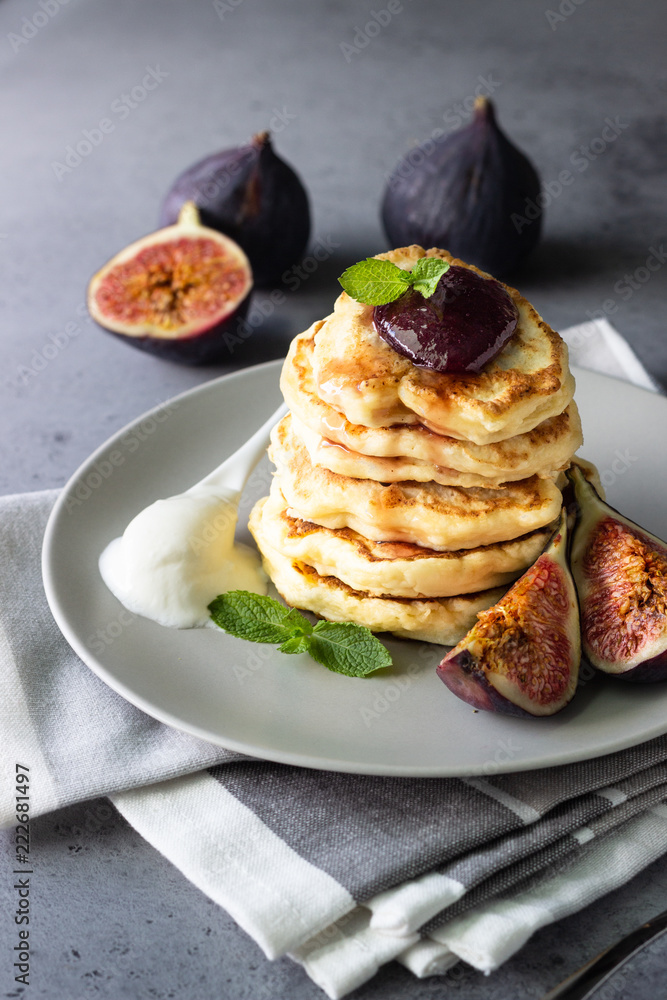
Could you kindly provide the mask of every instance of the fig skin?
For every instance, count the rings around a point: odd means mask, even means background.
[[[196,162],[177,177],[165,198],[161,210],[159,224],[162,228],[174,223],[184,202],[192,199],[198,207],[204,224],[229,236],[242,247],[250,260],[256,285],[262,287],[278,283],[284,272],[301,260],[310,238],[310,213],[308,197],[304,185],[294,170],[274,152],[268,131],[253,137],[249,144],[220,151]]]
[[[604,501],[575,463],[567,474],[573,486],[577,510],[570,557],[571,567],[580,602],[583,654],[588,662],[599,671],[625,681],[651,683],[667,679],[667,544],[623,515]]]
[[[540,177],[528,158],[508,140],[497,124],[493,104],[481,96],[476,101],[471,123],[455,132],[429,141],[409,153],[397,164],[385,188],[381,209],[383,226],[391,246],[418,245],[444,247],[453,255],[498,277],[507,276],[534,248],[540,240],[542,212],[530,221],[525,216],[527,203],[536,201],[541,191]]]
[[[219,364],[230,360],[230,349],[225,338],[225,334],[232,334],[232,343],[238,343],[234,338],[238,325],[247,314],[249,301],[247,298],[229,317],[208,331],[172,340],[162,339],[148,335],[137,337],[129,337],[125,334],[103,327],[107,332],[138,349],[164,360],[194,367]]]
[[[207,364],[229,358],[227,336],[235,331],[247,312],[251,298],[252,274],[249,261],[241,248],[226,236],[202,226],[196,206],[188,201],[182,208],[177,223],[135,241],[115,256],[96,273],[89,283],[87,301],[90,314],[103,329],[135,347],[167,360],[193,365]],[[183,249],[190,240],[193,248],[216,246],[227,261],[230,279],[236,286],[226,298],[221,294],[217,308],[210,308],[210,297],[215,294],[215,286],[205,287],[205,269],[210,260],[193,255],[188,276],[196,276],[199,267],[201,300],[206,307],[202,316],[182,320],[180,329],[176,318],[170,323],[151,322],[145,314],[168,315],[171,307],[163,301],[169,296],[178,303],[178,296],[192,294],[196,300],[197,288],[195,281],[190,294],[182,278],[174,278],[175,266],[170,274],[168,267],[177,259],[184,260]],[[132,294],[120,280],[107,296],[114,271],[119,275],[119,268],[130,267],[133,261],[138,264],[138,274],[144,268],[145,280],[139,290]],[[157,305],[145,307],[143,316],[126,316],[133,305],[154,297]],[[160,249],[165,245],[179,246],[173,259],[159,259]],[[156,253],[150,262],[146,259],[152,250]]]
[[[577,687],[581,653],[578,608],[574,583],[567,565],[567,516],[563,509],[558,528],[537,560],[513,585],[495,606],[478,614],[478,621],[469,632],[444,658],[436,669],[439,677],[453,693],[476,709],[526,718],[551,716],[563,709],[573,697]],[[535,669],[538,657],[542,673]]]

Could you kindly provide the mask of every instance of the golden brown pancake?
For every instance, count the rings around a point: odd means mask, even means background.
[[[402,541],[441,551],[454,551],[509,540],[546,526],[558,516],[562,503],[561,493],[553,480],[536,477],[508,484],[501,488],[443,486],[437,483],[406,482],[387,484],[371,480],[343,476],[311,463],[307,450],[292,430],[289,414],[272,431],[269,456],[276,466],[281,490],[295,516],[331,528],[351,528],[367,538],[377,541]]]
[[[420,423],[439,434],[483,444],[497,442],[531,430],[545,420],[563,412],[574,395],[574,380],[568,368],[567,346],[515,289],[504,286],[519,310],[519,321],[515,332],[499,354],[478,374],[447,374],[416,366],[382,340],[373,327],[373,307],[355,301],[343,292],[336,301],[333,314],[325,319],[315,335],[313,369],[318,396],[344,415],[352,423],[376,428],[398,423]],[[376,255],[409,270],[423,256],[440,258],[472,270],[486,278],[491,276],[437,248],[425,252],[420,246],[411,246]]]
[[[388,631],[402,637],[454,646],[476,622],[477,612],[489,608],[499,600],[507,588],[497,588],[476,594],[430,599],[409,599],[375,596],[352,589],[335,576],[322,576],[311,566],[281,554],[269,544],[263,533],[263,520],[259,518],[253,520],[252,530],[261,552],[264,567],[279,593],[289,605],[313,612],[331,621],[355,622],[377,632]]]
[[[311,566],[322,576],[335,576],[350,587],[375,597],[432,598],[472,593],[500,586],[507,586],[535,561],[545,546],[556,523],[511,541],[454,552],[440,552],[401,542],[378,542],[368,539],[349,528],[329,529],[289,515],[277,479],[273,480],[270,497],[258,501],[251,514],[249,524],[252,533],[285,557]]]
[[[562,469],[582,442],[581,424],[576,405],[573,400],[564,412],[549,418],[528,432],[491,444],[481,445],[434,433],[419,423],[372,427],[350,423],[342,413],[318,397],[312,370],[312,358],[316,333],[323,325],[319,322],[293,340],[282,371],[281,386],[286,401],[300,422],[323,439],[312,460],[344,475],[353,475],[345,451],[371,458],[404,460],[398,462],[357,464],[360,476],[387,482],[410,479],[468,486],[486,484],[492,486]]]
[[[527,477],[502,478],[498,480],[473,473],[467,473],[406,457],[381,457],[365,455],[351,450],[335,442],[326,439],[305,425],[292,412],[291,416],[293,430],[307,449],[312,463],[342,475],[362,479],[372,479],[383,483],[413,481],[424,483],[428,482],[465,487],[475,486],[501,488],[505,483]],[[534,473],[543,478],[556,479],[560,469],[552,470],[545,468]]]

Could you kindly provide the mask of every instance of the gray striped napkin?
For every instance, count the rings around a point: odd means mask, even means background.
[[[32,816],[96,796],[108,795],[127,820],[209,897],[223,906],[272,958],[289,953],[332,998],[341,997],[371,977],[382,964],[396,958],[420,977],[442,973],[462,958],[485,973],[498,967],[540,927],[579,909],[628,880],[667,849],[667,736],[593,761],[539,771],[471,779],[401,779],[318,772],[252,759],[208,744],[156,722],[112,692],[74,655],[54,624],[41,588],[40,552],[44,526],[57,493],[49,492],[0,499],[0,734],[4,759],[30,766]],[[603,320],[565,332],[575,359],[655,389],[625,341]],[[15,825],[12,773],[0,769],[0,826]]]

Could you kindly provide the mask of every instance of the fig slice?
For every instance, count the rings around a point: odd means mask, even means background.
[[[185,202],[176,223],[157,231],[133,243],[112,258],[91,280],[88,290],[88,308],[94,320],[106,330],[121,337],[134,346],[165,358],[190,364],[202,364],[229,357],[226,336],[247,312],[253,281],[251,267],[243,250],[227,236],[201,225],[195,202]]]
[[[592,666],[605,673],[630,681],[649,682],[667,679],[667,544],[618,512],[601,498],[574,463],[567,474],[573,484],[577,510],[577,519],[573,535],[570,562],[580,603],[583,654]]]
[[[567,705],[576,691],[581,654],[578,607],[575,588],[567,563],[567,519],[563,509],[557,530],[538,559],[512,586],[496,605],[478,614],[478,621],[464,638],[444,658],[437,668],[438,675],[452,692],[475,708],[521,717],[553,715]]]

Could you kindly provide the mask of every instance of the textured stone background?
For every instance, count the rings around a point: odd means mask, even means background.
[[[657,0],[628,4],[619,0],[515,0],[511,3],[407,0],[381,33],[346,61],[343,49],[384,0],[242,0],[227,12],[207,0],[70,0],[34,32],[26,24],[40,9],[37,0],[4,0],[0,7],[0,184],[0,347],[1,353],[0,490],[8,492],[60,485],[109,434],[156,403],[234,367],[280,356],[292,336],[331,307],[337,276],[348,263],[386,247],[377,213],[385,175],[411,144],[424,140],[435,126],[448,128],[478,86],[491,85],[502,125],[535,163],[547,183],[572,166],[571,155],[601,135],[607,117],[619,122],[620,135],[547,207],[544,244],[515,281],[555,328],[577,322],[612,301],[614,321],[653,374],[667,382],[667,340],[664,319],[666,266],[628,295],[616,290],[666,238],[664,171],[666,154],[664,41],[665,7]],[[199,156],[245,140],[282,115],[274,145],[300,172],[311,194],[316,239],[337,245],[332,255],[266,322],[226,366],[189,370],[134,351],[87,323],[82,307],[87,279],[111,254],[156,225],[160,200],[173,177]],[[95,802],[35,821],[35,943],[31,996],[60,1000],[85,998],[321,998],[323,994],[288,960],[270,964],[237,926],[136,835],[106,803]],[[475,974],[418,982],[394,964],[355,996],[366,998],[465,996],[469,1000],[539,996],[595,953],[664,907],[667,889],[666,859],[608,898],[536,936],[520,955],[488,980]],[[103,117],[112,117],[115,131],[59,181],[52,165]],[[146,66],[166,74],[161,84],[124,118],[110,108],[146,74]],[[11,923],[0,918],[0,988],[3,996],[16,996],[5,962],[13,941]],[[653,1000],[661,991],[646,978],[626,995]],[[77,324],[67,343],[61,334]]]

